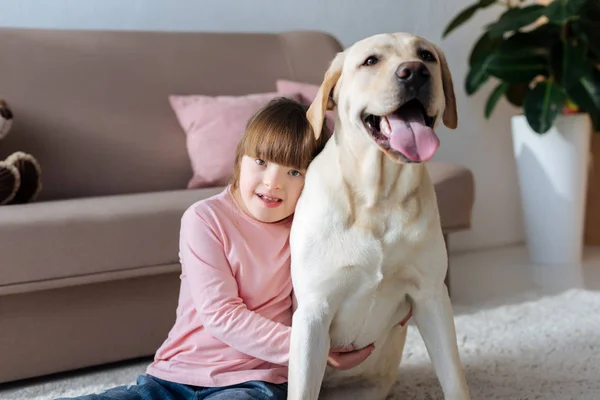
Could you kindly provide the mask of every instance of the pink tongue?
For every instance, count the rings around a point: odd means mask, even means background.
[[[419,109],[412,107],[407,107],[402,109],[399,113],[392,114],[387,116],[392,131],[390,139],[390,144],[393,149],[400,152],[413,161],[427,161],[433,156],[439,146],[439,139],[432,129],[426,125],[422,114]]]

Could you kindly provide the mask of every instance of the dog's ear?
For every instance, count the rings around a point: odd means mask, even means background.
[[[316,140],[319,138],[321,134],[325,116],[325,111],[333,109],[336,105],[330,96],[332,91],[341,75],[346,52],[339,52],[331,63],[325,74],[324,79],[314,100],[307,111],[307,118],[313,129]]]
[[[443,119],[444,125],[451,129],[456,129],[458,124],[457,108],[452,77],[446,59],[445,54],[439,46],[435,46],[435,48],[439,58],[442,75],[443,88],[445,99],[445,109],[443,115]]]

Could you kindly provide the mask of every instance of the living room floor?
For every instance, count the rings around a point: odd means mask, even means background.
[[[559,293],[574,288],[582,288],[600,292],[600,247],[585,247],[583,263],[577,265],[555,266],[536,266],[529,262],[526,248],[521,245],[472,252],[456,253],[451,256],[451,277],[452,299],[457,308],[484,309],[489,304],[512,304],[518,302],[520,298],[530,293],[547,294]],[[27,398],[52,399],[51,393],[86,380],[101,380],[104,375],[114,375],[129,373],[132,377],[137,370],[150,361],[149,359],[135,360],[49,376],[0,385],[0,399],[21,399],[23,393],[28,393]]]
[[[498,298],[507,299],[532,291],[543,293],[556,293],[575,288],[581,288],[600,291],[600,246],[585,246],[582,263],[573,265],[535,265],[530,262],[526,248],[523,244],[484,250],[452,254],[450,261],[450,274],[453,303],[471,306],[477,306]]]

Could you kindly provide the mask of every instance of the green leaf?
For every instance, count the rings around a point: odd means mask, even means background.
[[[442,38],[444,38],[452,31],[457,28],[471,18],[480,7],[479,2],[468,7],[459,13],[448,25],[442,35]]]
[[[600,22],[600,2],[596,0],[590,0],[585,3],[580,12],[582,18],[584,18],[590,21]]]
[[[568,89],[567,94],[570,99],[579,106],[582,111],[589,113],[596,130],[600,130],[600,71],[594,69],[592,72],[580,78],[579,83]]]
[[[501,42],[501,38],[492,38],[488,33],[484,33],[475,44],[471,52],[469,60],[469,64],[471,67],[478,61],[488,56],[492,52],[498,48]]]
[[[509,83],[503,82],[496,86],[496,87],[488,98],[485,109],[485,117],[487,120],[491,116],[492,112],[500,98],[505,94],[509,87]]]
[[[588,1],[589,0],[567,0],[567,8],[568,12],[574,15],[575,15],[581,11],[583,7],[587,5]]]
[[[588,0],[553,0],[546,8],[544,14],[548,19],[550,23],[561,25],[578,16],[578,14],[584,5],[586,4]]]
[[[588,45],[590,50],[595,56],[600,58],[600,40],[597,39],[600,37],[600,21],[591,21],[585,18],[581,18],[581,19],[577,21],[573,21],[572,26],[574,32],[584,39]]]
[[[489,74],[486,69],[489,57],[487,57],[478,61],[471,66],[468,72],[465,82],[465,90],[468,95],[474,94],[482,85],[486,83],[489,78]]]
[[[566,41],[562,42],[557,42],[553,47],[550,56],[551,67],[557,81],[564,88],[568,89],[578,83],[581,77],[586,75],[591,72],[593,66],[590,62],[587,56],[587,45],[582,42],[577,42]]]
[[[545,6],[541,5],[532,5],[521,8],[515,7],[516,8],[511,8],[501,15],[501,16],[496,22],[489,25],[486,28],[492,37],[500,37],[506,32],[514,31],[518,29],[526,26],[534,22],[544,14]]]
[[[479,6],[480,8],[484,8],[488,7],[497,2],[497,0],[480,0],[479,2]]]
[[[571,15],[568,14],[566,5],[566,1],[562,0],[555,0],[549,4],[545,10],[544,15],[548,18],[549,22],[555,24],[562,25],[567,22]]]
[[[549,50],[553,45],[556,42],[561,40],[561,29],[559,26],[552,24],[545,24],[533,30],[526,32],[517,32],[506,39],[502,40],[500,48],[503,51],[517,51],[526,48],[543,48]]]
[[[549,76],[548,59],[544,50],[534,48],[532,49],[522,49],[518,51],[493,53],[489,58],[486,69],[489,74],[509,83],[526,83],[538,76]]]
[[[529,124],[534,131],[541,134],[547,132],[554,123],[557,116],[561,111],[566,97],[559,87],[550,80],[540,81],[531,91],[530,89],[525,98],[523,107],[526,118]]]
[[[528,91],[528,83],[523,83],[519,84],[509,84],[509,87],[506,92],[505,96],[508,102],[517,107],[522,107],[523,105],[524,99]]]

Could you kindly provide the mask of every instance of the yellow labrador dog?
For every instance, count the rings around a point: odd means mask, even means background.
[[[426,345],[446,399],[470,399],[458,352],[452,308],[444,281],[447,268],[447,255],[441,228],[434,187],[424,164],[436,151],[440,142],[434,130],[441,119],[448,128],[457,128],[457,115],[452,79],[443,52],[435,45],[419,37],[404,33],[378,35],[361,40],[336,56],[326,73],[318,94],[307,114],[317,136],[321,132],[325,110],[335,108],[336,122],[334,135],[308,169],[303,193],[297,205],[290,238],[292,258],[292,278],[297,303],[293,318],[289,367],[289,400],[338,399],[384,399],[396,381],[407,329],[399,324],[411,312]],[[352,345],[360,349],[372,343],[376,346],[366,361],[352,369],[343,371],[327,367],[327,355],[331,347]]]

